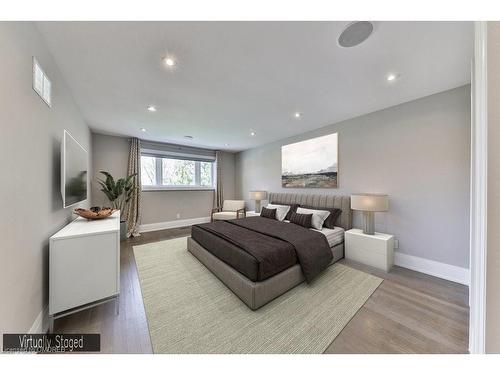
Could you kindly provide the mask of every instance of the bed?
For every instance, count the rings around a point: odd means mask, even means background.
[[[303,228],[290,223],[259,217],[254,217],[192,226],[192,235],[188,240],[188,250],[244,302],[250,309],[255,310],[304,281],[314,282],[314,278],[330,265],[344,257],[343,231],[351,228],[352,218],[350,207],[350,196],[333,196],[280,193],[269,193],[269,203],[292,205],[297,204],[304,207],[337,208],[343,210],[335,223],[335,228],[324,228],[320,230]]]

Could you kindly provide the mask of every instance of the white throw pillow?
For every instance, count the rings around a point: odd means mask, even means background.
[[[316,229],[321,230],[324,222],[330,214],[330,212],[329,211],[321,210],[317,210],[298,207],[296,212],[299,214],[313,214],[311,223],[312,227]]]
[[[290,209],[290,206],[286,205],[280,205],[272,204],[268,204],[266,207],[266,208],[271,209],[276,209],[276,219],[280,221],[283,221],[287,214]]]

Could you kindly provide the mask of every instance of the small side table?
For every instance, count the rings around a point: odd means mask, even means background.
[[[345,232],[345,258],[355,261],[374,267],[378,268],[388,273],[394,263],[394,236],[387,234],[377,232],[373,235],[364,234],[362,230],[358,229],[352,229]]]

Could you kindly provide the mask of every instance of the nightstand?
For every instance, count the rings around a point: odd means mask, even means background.
[[[352,229],[345,232],[345,258],[378,268],[388,273],[394,263],[394,236],[377,232],[373,235],[364,234],[362,230],[358,229]]]
[[[246,217],[259,216],[260,216],[260,213],[256,213],[255,211],[246,211]]]

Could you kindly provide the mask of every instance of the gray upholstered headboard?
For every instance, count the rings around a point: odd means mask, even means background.
[[[270,203],[295,204],[314,207],[333,208],[337,208],[343,210],[335,225],[348,230],[352,228],[352,211],[350,207],[350,196],[336,195],[303,194],[287,193],[275,193],[271,192],[268,199]]]

